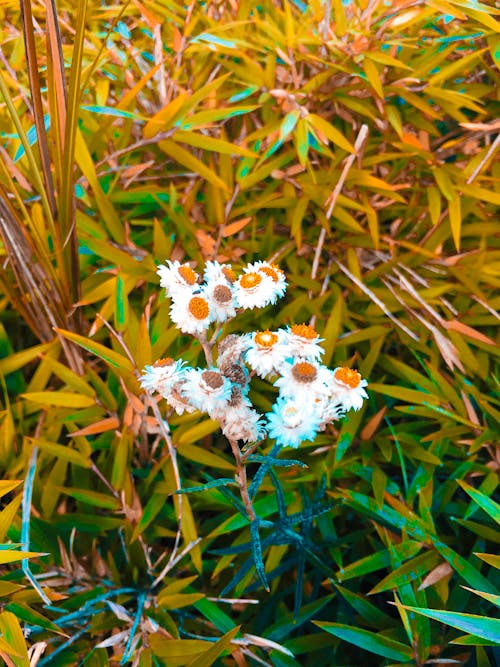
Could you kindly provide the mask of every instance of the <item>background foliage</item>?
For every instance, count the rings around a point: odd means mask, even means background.
[[[430,0],[425,2],[221,0],[187,4],[171,1],[105,3],[89,0],[33,3],[1,2],[0,147],[1,318],[0,529],[0,654],[7,665],[253,665],[432,664],[495,665],[499,644],[497,556],[499,507],[491,497],[498,483],[498,306],[499,105],[500,26],[494,3]],[[266,479],[256,505],[261,516],[283,527],[283,544],[263,545],[271,593],[263,591],[247,558],[248,529],[231,496],[214,487],[178,498],[172,458],[153,406],[137,384],[136,372],[160,356],[182,357],[194,365],[202,352],[173,328],[154,267],[167,258],[201,263],[212,257],[235,264],[272,257],[286,272],[291,286],[279,309],[245,315],[249,330],[312,320],[325,341],[325,364],[354,364],[370,381],[368,407],[296,453],[308,468],[289,467]],[[233,474],[234,466],[213,422],[191,415],[169,419],[183,486],[197,486]],[[255,392],[254,403],[266,409],[266,399]]]

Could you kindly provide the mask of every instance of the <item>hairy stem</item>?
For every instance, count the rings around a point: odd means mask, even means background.
[[[231,447],[236,464],[236,473],[235,478],[238,484],[241,498],[246,510],[248,518],[252,522],[256,520],[256,516],[251,499],[249,494],[247,481],[246,468],[242,458],[240,449],[236,440],[228,439]]]

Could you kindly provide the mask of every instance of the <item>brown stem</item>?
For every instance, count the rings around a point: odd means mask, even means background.
[[[242,460],[240,449],[236,440],[228,439],[235,459],[237,472],[236,473],[235,478],[238,484],[241,498],[246,510],[248,518],[252,522],[256,520],[256,515],[249,495],[247,482],[246,469],[245,465]]]
[[[201,345],[204,353],[207,364],[210,368],[213,364],[212,350],[213,344],[207,341],[205,333],[198,335],[197,338]]]

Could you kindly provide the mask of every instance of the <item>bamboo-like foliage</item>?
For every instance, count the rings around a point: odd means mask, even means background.
[[[446,0],[409,1],[229,0],[100,3],[96,0],[31,2],[1,4],[0,131],[0,229],[2,248],[0,319],[0,467],[8,485],[26,476],[23,511],[14,483],[0,515],[0,541],[49,555],[29,560],[39,588],[25,587],[16,565],[0,564],[0,592],[8,602],[0,615],[0,657],[20,665],[34,664],[243,665],[307,666],[317,664],[425,665],[437,660],[493,667],[499,632],[494,610],[498,602],[498,503],[494,498],[499,472],[498,330],[499,82],[499,15],[493,3]],[[145,365],[166,356],[201,364],[201,347],[180,335],[169,319],[169,302],[159,288],[156,265],[170,258],[199,266],[211,258],[238,267],[260,258],[278,262],[290,283],[282,307],[243,314],[237,325],[252,331],[308,321],[324,339],[324,364],[356,366],[369,381],[369,400],[363,409],[288,456],[282,452],[261,480],[257,471],[273,446],[267,442],[249,463],[247,475],[261,486],[252,501],[258,521],[250,528],[234,489],[234,462],[219,435],[218,424],[197,413],[177,416],[142,392],[136,378]],[[269,386],[253,379],[252,402],[264,413],[272,404]],[[271,593],[261,588],[251,556],[260,533],[261,561]],[[21,625],[32,630],[26,643]]]

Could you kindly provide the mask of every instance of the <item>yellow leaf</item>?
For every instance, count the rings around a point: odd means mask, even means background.
[[[384,93],[380,76],[379,72],[375,64],[369,59],[365,58],[363,64],[363,68],[367,78],[370,84],[380,98],[384,98]]]
[[[32,392],[21,394],[21,397],[32,402],[60,407],[83,408],[89,407],[95,405],[95,399],[89,396],[73,392],[51,391],[43,391],[41,392]]]
[[[309,114],[306,118],[308,124],[321,132],[334,144],[346,151],[351,153],[355,153],[354,147],[344,136],[341,132],[334,127],[326,120],[315,114]]]
[[[143,133],[145,138],[148,139],[152,137],[159,132],[167,130],[183,105],[189,98],[189,94],[185,92],[181,93],[163,108],[153,116],[145,126]]]
[[[210,169],[206,165],[196,158],[190,153],[171,140],[164,140],[159,142],[159,148],[177,162],[188,169],[198,174],[213,185],[222,189],[228,191],[227,185]]]
[[[239,155],[247,157],[258,157],[255,153],[245,148],[226,141],[189,131],[179,130],[173,135],[173,139],[194,147],[223,154],[232,155]]]
[[[453,199],[449,201],[448,208],[450,224],[453,238],[455,246],[458,252],[460,250],[461,230],[462,221],[461,202],[458,192]]]

